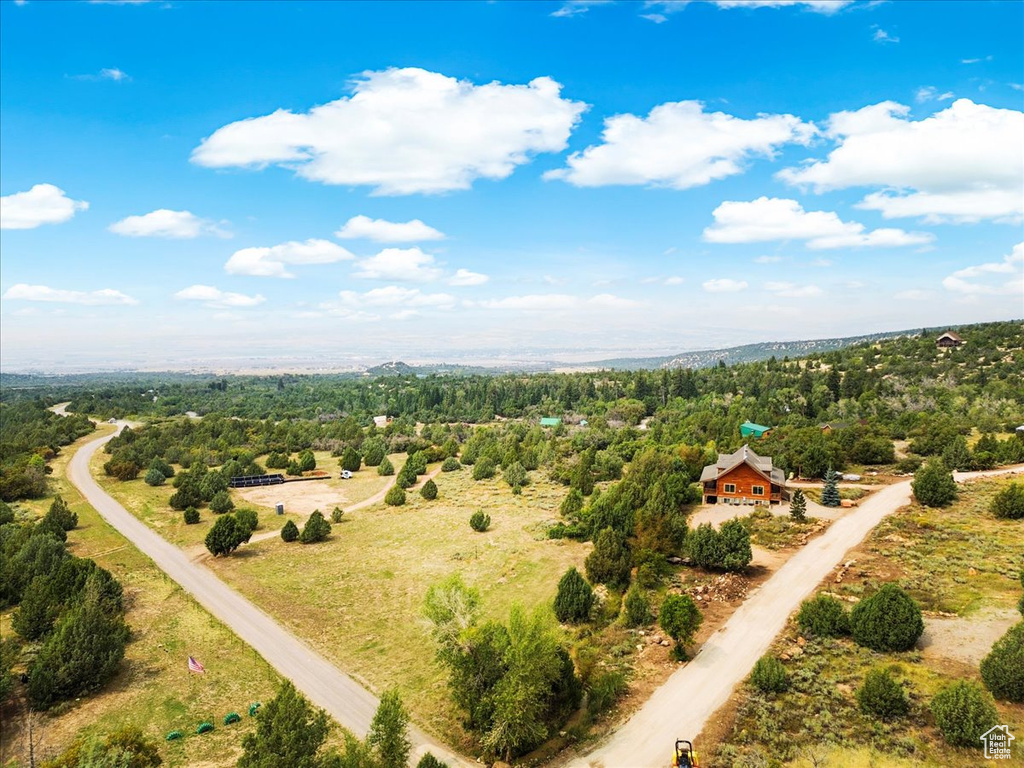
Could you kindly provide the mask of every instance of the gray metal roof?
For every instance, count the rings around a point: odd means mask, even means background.
[[[716,464],[704,466],[699,482],[715,480],[719,477],[731,471],[741,464],[746,463],[773,483],[780,485],[785,485],[785,475],[781,469],[773,467],[773,463],[771,457],[763,457],[755,453],[747,444],[730,454],[719,454]]]

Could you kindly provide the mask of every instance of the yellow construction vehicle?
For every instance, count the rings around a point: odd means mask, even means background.
[[[674,752],[673,768],[699,768],[698,759],[691,742],[686,740],[677,739],[675,743]]]

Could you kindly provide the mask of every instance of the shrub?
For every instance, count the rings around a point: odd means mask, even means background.
[[[450,768],[449,764],[443,762],[437,758],[432,753],[426,752],[417,764],[416,768]]]
[[[704,523],[689,532],[686,537],[686,548],[693,563],[698,566],[705,568],[712,568],[717,566],[724,558],[718,533],[709,523]]]
[[[560,512],[563,517],[569,520],[576,520],[582,511],[584,506],[584,497],[578,488],[571,488],[567,495],[563,500],[560,507]]]
[[[503,474],[504,479],[509,486],[513,488],[521,488],[529,483],[529,478],[526,470],[520,462],[515,461],[506,468]]]
[[[141,469],[138,465],[130,461],[117,461],[111,460],[104,464],[104,469],[107,474],[121,481],[130,481],[136,479]]]
[[[302,472],[310,471],[316,468],[316,461],[312,450],[307,449],[302,451],[298,455],[298,463],[299,467]]]
[[[704,568],[734,571],[745,569],[752,559],[749,531],[738,520],[734,519],[723,523],[720,530],[716,531],[710,524],[706,523],[689,532],[686,538],[686,544],[691,560],[697,565]]]
[[[362,462],[362,458],[358,452],[352,446],[347,446],[344,450],[339,462],[341,469],[353,472],[358,471]]]
[[[249,536],[255,531],[258,526],[258,515],[256,511],[248,508],[237,510],[235,514],[236,523],[242,532]]]
[[[327,521],[319,510],[315,510],[307,520],[300,535],[300,541],[304,544],[320,542],[326,539],[331,531],[331,524]]]
[[[995,698],[1024,704],[1024,622],[1020,622],[1006,632],[993,646],[991,652],[980,662],[980,672],[985,685]]]
[[[850,634],[850,623],[849,616],[842,602],[833,597],[825,595],[819,595],[814,598],[803,602],[797,617],[798,624],[803,631],[818,637],[838,637]]]
[[[495,473],[495,463],[491,458],[484,456],[479,459],[474,465],[472,476],[473,480],[480,481],[478,480],[489,479],[493,477]]]
[[[624,602],[624,619],[627,627],[648,626],[653,620],[648,599],[639,586],[635,584],[627,591]]]
[[[384,476],[389,476],[394,475],[395,471],[393,465],[386,455],[379,464],[377,470],[379,475]]]
[[[894,584],[888,583],[872,596],[853,606],[850,617],[851,634],[858,644],[879,652],[906,651],[914,647],[924,628],[920,607],[907,593]]]
[[[417,480],[417,476],[413,468],[406,466],[401,469],[396,480],[396,486],[404,490],[409,488],[415,484]]]
[[[573,566],[560,579],[554,603],[554,610],[557,620],[563,623],[577,623],[586,621],[589,617],[595,598],[593,589]]]
[[[472,529],[478,532],[484,532],[490,527],[491,517],[478,509],[471,517],[469,522]]]
[[[215,556],[231,554],[242,543],[249,538],[249,534],[239,526],[233,515],[224,515],[217,518],[204,540],[208,550]]]
[[[341,523],[343,518],[344,512],[341,508],[336,506],[331,513],[331,523]]]
[[[286,468],[286,474],[290,476],[301,476],[303,471],[299,462],[295,460],[290,460]]]
[[[646,562],[639,565],[637,569],[637,583],[642,587],[648,589],[654,589],[658,587],[662,581],[662,577],[658,568],[654,563]]]
[[[787,690],[790,682],[788,673],[785,667],[779,659],[767,655],[762,657],[756,662],[751,675],[751,684],[763,693],[769,694],[776,693],[781,693]]]
[[[1024,484],[1014,482],[998,492],[991,503],[990,510],[997,518],[1006,519],[1024,519]]]
[[[403,506],[406,502],[406,491],[397,483],[390,488],[385,496],[385,503],[390,506]]]
[[[265,463],[268,469],[280,469],[287,468],[289,464],[289,459],[287,455],[279,452],[271,452],[268,456]]]
[[[299,531],[293,520],[288,520],[282,528],[281,531],[281,537],[284,542],[293,542],[299,538]]]
[[[905,716],[909,711],[909,700],[902,686],[892,676],[888,670],[880,669],[872,669],[866,674],[863,685],[856,691],[856,698],[860,709],[864,714],[884,720],[888,720]]]
[[[628,686],[625,676],[621,671],[614,670],[604,672],[595,678],[589,687],[589,691],[587,708],[592,716],[609,708],[626,692]]]
[[[423,485],[420,490],[420,495],[426,500],[433,500],[437,498],[438,490],[436,483],[432,479],[428,479]]]
[[[912,483],[913,493],[918,502],[925,506],[932,507],[946,507],[957,498],[957,489],[951,473],[941,461],[931,460],[915,473]]]
[[[624,535],[610,527],[602,530],[596,539],[594,549],[585,559],[585,567],[588,579],[594,583],[602,583],[613,587],[624,588],[629,584],[631,567],[631,555]]]
[[[450,472],[460,470],[462,466],[458,459],[454,456],[450,456],[444,460],[441,468],[443,472]]]
[[[166,477],[158,470],[154,468],[149,469],[144,477],[144,482],[148,485],[155,487],[163,485],[166,481]]]
[[[223,514],[234,510],[234,504],[227,491],[223,490],[217,492],[210,501],[210,510],[217,514]]]
[[[938,727],[946,742],[952,746],[980,748],[982,744],[980,737],[998,723],[996,709],[981,687],[975,683],[960,680],[942,689],[931,701],[931,711]]]
[[[200,520],[200,513],[193,505],[185,509],[183,514],[185,523],[190,525],[193,524],[197,524]]]
[[[677,658],[685,658],[684,646],[692,641],[694,635],[702,623],[703,618],[696,604],[689,595],[669,594],[663,602],[659,614],[659,624],[664,631],[676,641],[676,647],[675,651]]]

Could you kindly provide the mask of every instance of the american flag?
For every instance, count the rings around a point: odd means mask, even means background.
[[[188,667],[189,671],[197,673],[205,673],[205,669],[202,664],[197,661],[194,657],[190,656],[188,658]]]

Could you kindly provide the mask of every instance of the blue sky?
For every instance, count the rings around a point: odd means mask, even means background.
[[[842,2],[813,1],[333,3],[325,2],[4,2],[0,2],[0,192],[2,196],[0,333],[4,369],[251,367],[264,365],[332,368],[384,360],[575,360],[1020,317],[1023,313],[1024,106],[1024,4],[1007,2]]]

